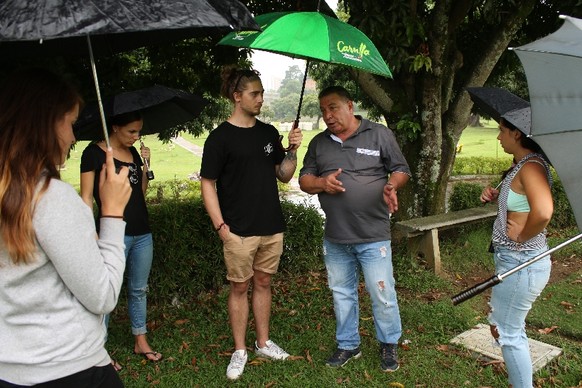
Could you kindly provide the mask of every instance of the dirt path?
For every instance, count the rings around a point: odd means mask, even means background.
[[[172,142],[187,150],[195,155],[199,157],[202,157],[203,151],[203,147],[201,147],[188,141],[180,136],[178,136],[170,140],[172,141]]]

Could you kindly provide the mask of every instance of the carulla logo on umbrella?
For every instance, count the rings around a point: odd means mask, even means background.
[[[369,56],[370,52],[367,47],[364,43],[360,43],[360,46],[357,48],[344,43],[344,41],[338,41],[336,46],[338,51],[342,54],[345,59],[353,60],[361,62],[363,56]],[[353,54],[357,54],[359,56],[354,56]]]
[[[252,35],[260,33],[257,31],[237,31],[232,39],[233,40],[243,41],[246,37]],[[262,29],[266,27],[266,24],[265,26],[261,26]]]

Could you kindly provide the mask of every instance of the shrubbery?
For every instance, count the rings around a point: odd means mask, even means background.
[[[481,205],[480,197],[482,190],[482,186],[475,183],[460,182],[453,185],[452,191],[449,200],[449,207],[450,211],[454,211],[477,207]]]
[[[465,157],[467,158],[457,157],[453,166],[452,175],[476,175],[499,174],[510,167],[511,163],[511,157],[507,156],[502,158],[484,157]]]
[[[180,298],[197,294],[210,289],[216,289],[226,282],[226,274],[223,262],[222,244],[211,223],[199,194],[199,184],[195,182],[169,182],[173,184],[183,185],[184,190],[177,196],[163,194],[163,188],[149,201],[148,206],[154,242],[154,261],[150,277],[150,300],[168,303],[176,297]],[[285,246],[280,267],[281,272],[290,271],[297,273],[306,272],[322,264],[323,219],[316,209],[283,201],[282,206],[288,229],[285,236]]]
[[[554,183],[552,187],[552,191],[554,202],[554,212],[550,226],[553,228],[567,228],[576,226],[576,222],[574,216],[573,211],[564,191],[563,185],[554,170],[552,168],[552,174]],[[451,195],[449,201],[449,207],[451,211],[460,210],[480,206],[481,204],[479,197],[482,191],[482,186],[475,183],[458,182],[453,186]],[[494,187],[499,183],[499,179],[497,178],[489,184]]]
[[[153,182],[147,198],[154,241],[154,261],[150,279],[150,298],[157,302],[168,303],[175,297],[182,298],[222,286],[227,281],[223,262],[222,243],[214,230],[201,199],[199,182],[191,181]],[[315,207],[283,201],[282,206],[288,229],[285,235],[285,245],[280,267],[280,272],[304,273],[323,266],[322,256],[323,218]],[[554,180],[553,190],[555,211],[550,226],[554,228],[568,228],[576,225],[573,213],[558,176],[553,172]],[[449,201],[449,209],[459,210],[481,205],[479,198],[482,188],[480,184],[460,182],[454,185]],[[509,161],[493,161],[493,158],[465,158],[456,160],[463,166],[456,169],[466,174],[499,173],[509,166]],[[494,187],[500,180],[496,177],[491,183]],[[478,169],[468,170],[469,166],[479,166]],[[287,186],[281,185],[280,190],[285,191]]]

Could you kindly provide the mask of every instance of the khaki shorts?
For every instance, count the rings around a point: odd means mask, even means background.
[[[235,282],[244,282],[253,277],[254,271],[258,271],[273,275],[277,272],[281,255],[283,251],[283,233],[266,236],[257,236],[241,237],[231,232],[228,240],[223,243],[224,259],[227,271],[227,280]]]

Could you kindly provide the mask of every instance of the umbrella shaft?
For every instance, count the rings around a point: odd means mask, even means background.
[[[106,148],[110,148],[110,143],[106,123],[103,105],[101,97],[99,84],[95,62],[92,47],[91,40],[89,35],[87,35],[87,41],[90,58],[91,66],[96,92],[101,120],[104,138],[106,144]]]
[[[522,264],[502,274],[497,275],[501,282],[505,278],[543,258],[560,249],[565,246],[570,244],[578,239],[582,238],[582,234],[580,234],[544,252]]]

